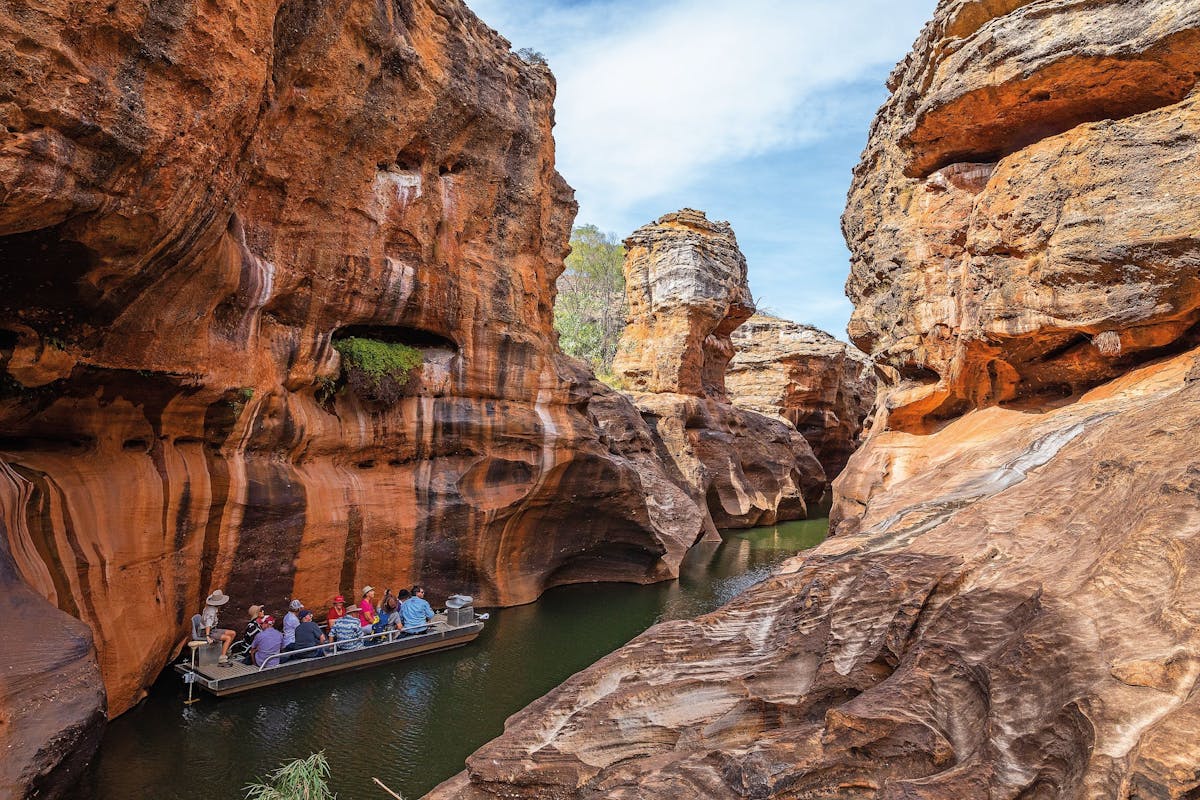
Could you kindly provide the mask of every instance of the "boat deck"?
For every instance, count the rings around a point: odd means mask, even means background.
[[[222,697],[310,676],[348,671],[381,663],[461,646],[477,638],[485,625],[479,621],[459,626],[451,626],[444,615],[437,615],[426,633],[410,636],[400,636],[394,631],[382,636],[378,643],[351,650],[339,650],[317,658],[303,658],[261,668],[236,662],[225,665],[195,665],[184,662],[175,664],[176,671],[210,693]],[[324,647],[334,651],[335,643]]]

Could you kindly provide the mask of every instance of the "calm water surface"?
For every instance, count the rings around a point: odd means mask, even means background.
[[[467,647],[339,676],[318,677],[220,701],[204,694],[200,703],[184,707],[184,686],[174,673],[164,673],[146,701],[111,724],[78,796],[92,800],[231,800],[244,796],[243,787],[286,761],[323,749],[332,767],[331,786],[342,800],[387,800],[370,779],[374,776],[411,800],[462,769],[467,755],[502,732],[504,719],[659,621],[693,617],[716,608],[765,577],[785,558],[824,539],[828,520],[820,519],[726,534],[722,543],[700,544],[687,555],[678,581],[653,585],[589,584],[552,589],[533,605],[494,610],[481,636]]]

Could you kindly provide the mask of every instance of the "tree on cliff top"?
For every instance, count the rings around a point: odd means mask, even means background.
[[[595,371],[602,377],[610,373],[618,341],[625,324],[627,304],[625,299],[623,265],[625,250],[614,234],[602,233],[596,225],[584,225],[574,228],[571,239],[571,252],[565,261],[565,270],[558,280],[558,292],[555,307],[555,326],[560,335],[560,345],[565,352],[590,363]]]

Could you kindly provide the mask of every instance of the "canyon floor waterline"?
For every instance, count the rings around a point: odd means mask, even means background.
[[[208,699],[186,708],[178,678],[171,673],[160,679],[147,700],[111,724],[78,796],[92,800],[114,800],[139,797],[209,800],[243,797],[245,785],[283,762],[323,749],[333,769],[332,788],[344,798],[385,797],[371,779],[376,776],[409,799],[417,797],[460,770],[467,755],[501,732],[505,718],[660,620],[694,617],[714,609],[765,577],[784,559],[823,540],[828,521],[820,518],[725,534],[721,543],[701,543],[687,555],[679,580],[647,586],[624,584],[585,584],[549,590],[536,604],[496,610],[480,639],[466,648],[336,677],[317,678],[225,700]]]

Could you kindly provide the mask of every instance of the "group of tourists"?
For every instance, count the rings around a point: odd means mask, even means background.
[[[426,633],[434,615],[432,608],[424,598],[425,590],[419,584],[395,594],[388,588],[376,608],[374,586],[363,587],[360,602],[348,608],[344,595],[336,595],[326,616],[327,631],[314,621],[314,612],[297,599],[292,599],[282,621],[282,630],[276,627],[275,617],[265,613],[264,606],[256,604],[248,609],[249,621],[242,636],[247,648],[242,656],[245,663],[260,666],[275,666],[291,658],[314,658],[329,654],[333,650],[324,646],[336,642],[336,652],[359,649],[385,640],[383,634],[394,629],[403,636]],[[207,597],[203,611],[192,618],[192,640],[221,644],[220,664],[230,664],[230,651],[237,637],[235,631],[219,626],[220,610],[231,598],[218,589]],[[286,654],[301,650],[292,657]]]

